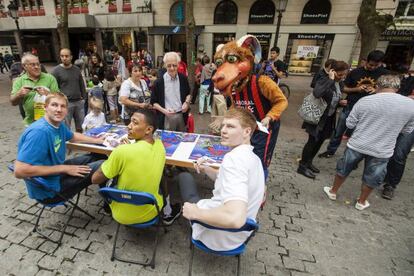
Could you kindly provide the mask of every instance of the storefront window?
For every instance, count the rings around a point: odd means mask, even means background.
[[[136,31],[135,34],[135,43],[136,47],[135,49],[136,51],[147,50],[147,37],[148,37],[146,32],[144,31]]]
[[[185,12],[184,1],[181,0],[176,2],[171,6],[170,13],[170,25],[183,25],[185,22]]]
[[[224,44],[230,41],[231,41],[235,40],[236,34],[234,33],[215,33],[213,36],[213,50],[214,54],[216,50],[216,47],[220,44]]]
[[[266,0],[258,0],[251,6],[249,16],[249,24],[273,24],[274,20],[275,10],[275,6],[273,2],[274,1]]]
[[[289,37],[286,54],[285,61],[287,61],[289,66],[288,70],[290,74],[309,75],[318,71],[329,56],[334,36],[331,34],[290,34]]]
[[[233,1],[225,0],[223,1],[222,1],[216,6],[214,16],[214,24],[237,24],[237,20],[238,12],[237,6]]]

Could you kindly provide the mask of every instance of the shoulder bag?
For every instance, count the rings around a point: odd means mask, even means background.
[[[316,125],[318,124],[324,112],[327,107],[327,105],[326,101],[322,98],[317,98],[312,94],[314,93],[310,93],[309,95],[304,98],[303,102],[298,111],[298,114],[305,122]]]

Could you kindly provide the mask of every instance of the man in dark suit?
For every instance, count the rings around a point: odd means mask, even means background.
[[[154,90],[151,97],[151,103],[157,111],[158,121],[158,125],[160,129],[163,129],[175,131],[185,131],[186,124],[191,100],[190,89],[187,77],[184,75],[177,72],[178,63],[180,62],[180,58],[178,54],[174,52],[167,52],[163,59],[164,65],[167,69],[167,72],[163,74],[161,78],[158,78],[154,85]]]

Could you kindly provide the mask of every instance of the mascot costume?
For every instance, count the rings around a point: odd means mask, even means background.
[[[234,106],[248,109],[255,117],[260,122],[268,129],[269,134],[256,129],[251,139],[251,143],[254,148],[254,152],[261,159],[265,174],[266,180],[268,176],[268,167],[270,163],[277,140],[280,124],[280,117],[282,113],[287,107],[287,100],[283,93],[275,82],[267,76],[263,75],[260,76],[253,74],[255,63],[259,63],[261,58],[261,48],[259,42],[255,36],[247,35],[241,38],[237,41],[232,41],[222,46],[217,47],[217,51],[214,57],[215,62],[218,68],[212,79],[214,83],[214,87],[222,93],[226,99],[227,107],[230,108]]]

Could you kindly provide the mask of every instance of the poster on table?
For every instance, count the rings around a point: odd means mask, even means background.
[[[155,134],[155,138],[157,138],[161,139],[166,151],[166,156],[170,157],[174,154],[181,143],[194,143],[199,135],[190,133],[174,132],[161,130],[157,130]]]
[[[161,130],[157,130],[154,134],[154,138],[161,140],[165,148],[167,157],[179,160],[196,160],[202,157],[208,157],[212,162],[220,164],[223,160],[225,154],[231,150],[229,147],[221,145],[221,138],[218,136],[180,132],[176,132]],[[105,134],[105,140],[103,145],[109,148],[114,148],[123,143],[133,143],[135,140],[126,140],[128,136],[128,128],[122,125],[106,124],[104,125],[87,130],[85,134],[92,137],[100,137]]]
[[[201,134],[189,158],[189,159],[196,160],[199,158],[206,156],[207,157],[214,160],[217,163],[221,163],[223,160],[225,154],[231,150],[231,148],[222,145],[220,141],[221,141],[221,137],[217,136],[207,135],[203,135]]]
[[[317,57],[319,49],[319,46],[309,46],[302,45],[298,46],[297,54],[298,58],[312,58],[312,59]]]

